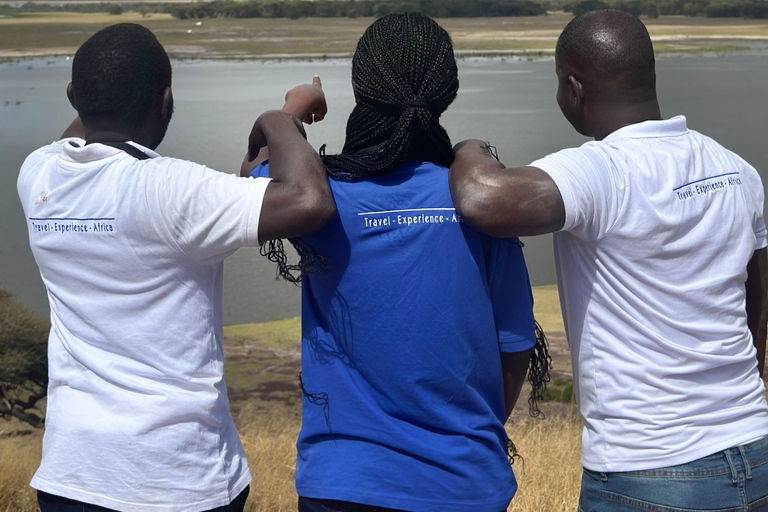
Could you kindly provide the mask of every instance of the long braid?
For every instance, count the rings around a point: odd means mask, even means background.
[[[329,175],[336,178],[359,179],[382,175],[399,169],[407,159],[416,159],[450,167],[454,156],[450,138],[439,122],[439,117],[455,99],[459,86],[457,66],[450,37],[433,19],[418,13],[407,13],[384,16],[367,28],[359,42],[352,62],[352,75],[359,101],[348,119],[345,144],[340,155],[325,155],[323,147],[320,153]],[[277,264],[277,275],[297,285],[309,274],[324,270],[329,264],[311,246],[299,239],[289,239],[301,258],[298,264],[290,264],[281,240],[267,242],[261,249],[261,254]]]

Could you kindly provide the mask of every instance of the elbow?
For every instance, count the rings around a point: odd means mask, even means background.
[[[331,191],[326,185],[327,190],[306,190],[302,191],[297,202],[300,207],[302,221],[300,231],[296,236],[305,236],[316,232],[323,228],[336,214],[337,210]]]
[[[493,193],[485,187],[464,186],[462,190],[453,193],[454,203],[457,213],[463,221],[478,231],[490,236],[502,238],[516,236],[514,228],[509,221],[509,212],[503,212],[494,199]]]

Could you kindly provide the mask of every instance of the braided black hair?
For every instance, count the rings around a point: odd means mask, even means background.
[[[457,66],[449,34],[432,19],[419,13],[411,12],[382,17],[366,29],[357,46],[352,63],[352,75],[358,101],[348,120],[345,145],[340,155],[325,155],[324,145],[320,152],[329,176],[350,179],[374,177],[397,170],[409,159],[432,162],[447,167],[452,163],[454,155],[450,138],[439,122],[439,117],[455,99],[459,86]],[[289,264],[281,240],[271,241],[262,246],[261,254],[277,264],[277,275],[297,285],[308,274],[327,268],[327,262],[309,245],[298,239],[289,239],[301,258],[298,264]]]
[[[330,176],[346,178],[364,178],[388,173],[398,169],[407,159],[417,159],[447,166],[453,162],[453,151],[449,136],[439,123],[439,117],[455,99],[459,88],[458,72],[451,39],[447,32],[429,17],[412,12],[386,16],[373,23],[365,32],[359,42],[352,62],[352,77],[356,90],[358,102],[348,120],[346,141],[341,154],[323,157]]]

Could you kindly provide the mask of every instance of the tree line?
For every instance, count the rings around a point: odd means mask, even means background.
[[[127,10],[143,13],[168,13],[179,19],[223,17],[240,18],[290,18],[295,19],[309,17],[379,17],[398,12],[415,11],[437,18],[517,16],[533,16],[545,14],[549,10],[563,10],[576,15],[596,9],[614,8],[640,16],[657,17],[661,15],[674,15],[743,18],[768,18],[768,0],[582,0],[578,1],[558,0],[544,1],[526,0],[285,0],[216,0],[184,3],[112,2],[95,1],[72,4],[49,4],[28,2],[20,6],[0,5],[0,15],[11,15],[34,12],[105,12],[118,15]]]
[[[211,2],[183,4],[168,4],[167,12],[178,18],[230,17],[237,18],[251,18],[255,17],[274,18],[335,17],[379,17],[394,13],[409,11],[417,11],[435,18],[520,16],[534,16],[546,13],[547,5],[531,0],[343,0],[333,0],[255,1],[216,0]]]
[[[611,2],[600,0],[582,0],[582,1],[567,3],[562,6],[565,11],[577,15],[594,10],[610,8],[615,8],[639,16],[644,15],[655,19],[660,15],[670,15],[703,16],[713,18],[757,18],[764,19],[768,18],[768,2],[763,0],[619,0]]]

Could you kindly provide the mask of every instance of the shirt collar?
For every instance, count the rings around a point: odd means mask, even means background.
[[[603,142],[612,142],[623,139],[634,138],[647,138],[668,137],[682,135],[688,132],[687,123],[685,116],[680,115],[666,120],[656,120],[646,121],[626,126],[613,132],[603,139]]]
[[[63,145],[61,156],[63,160],[76,163],[87,163],[111,157],[119,153],[125,153],[121,150],[113,147],[98,143],[94,143],[86,145],[84,139],[75,137],[63,139],[58,142]],[[150,158],[155,158],[160,156],[158,153],[137,143],[130,141],[126,142],[146,154]]]

